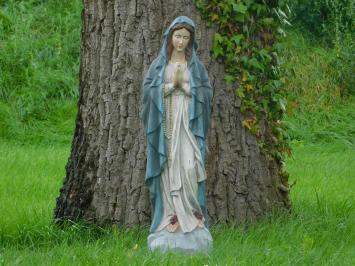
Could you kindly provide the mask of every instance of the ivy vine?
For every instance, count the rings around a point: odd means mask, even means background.
[[[282,117],[287,108],[287,104],[282,79],[280,75],[278,53],[282,45],[277,41],[284,33],[281,27],[283,23],[288,23],[286,14],[281,10],[279,1],[247,0],[227,0],[223,1],[215,0],[193,0],[193,3],[207,22],[208,26],[217,25],[219,30],[214,36],[212,52],[214,59],[224,62],[225,72],[224,79],[228,85],[238,84],[234,91],[241,101],[240,111],[246,115],[241,124],[257,137],[259,147],[266,156],[272,156],[280,162],[284,162],[285,154],[291,155],[291,149],[289,145],[289,137],[286,126],[282,121]],[[261,124],[267,122],[271,131],[266,138],[262,133]]]

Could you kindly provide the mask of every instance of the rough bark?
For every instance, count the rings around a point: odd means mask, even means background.
[[[142,81],[150,64],[160,50],[162,39],[162,34],[176,16],[186,15],[193,19],[197,26],[196,36],[199,44],[198,55],[207,68],[214,91],[212,117],[212,124],[209,132],[207,160],[207,197],[210,222],[237,223],[261,217],[273,208],[288,209],[290,204],[287,193],[278,189],[281,183],[280,166],[275,160],[268,160],[259,150],[255,137],[243,128],[241,122],[243,118],[240,112],[240,102],[234,93],[234,89],[226,86],[223,80],[224,74],[223,64],[213,61],[210,55],[215,28],[207,28],[204,22],[190,0],[111,0],[85,0],[82,16],[81,64],[80,71],[80,93],[76,123],[71,152],[66,168],[66,176],[58,198],[54,216],[57,221],[82,219],[100,224],[115,223],[123,226],[146,225],[150,223],[151,214],[148,190],[144,184],[146,139],[139,116],[142,106]],[[267,138],[268,129],[266,125],[264,132]]]

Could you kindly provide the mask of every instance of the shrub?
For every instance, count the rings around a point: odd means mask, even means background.
[[[333,43],[340,42],[344,34],[351,33],[354,26],[354,18],[353,14],[354,4],[354,0],[316,0],[312,1],[304,0],[288,0],[293,15],[292,22],[302,25],[305,29],[319,37],[324,38]]]

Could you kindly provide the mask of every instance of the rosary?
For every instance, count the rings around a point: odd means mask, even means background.
[[[173,124],[172,109],[172,94],[170,94],[169,97],[169,126],[167,130],[166,119],[166,115],[164,111],[164,115],[163,118],[164,134],[168,140],[168,163],[169,167],[171,165],[172,157],[171,140],[173,128]],[[165,96],[164,99],[164,106],[166,106]]]

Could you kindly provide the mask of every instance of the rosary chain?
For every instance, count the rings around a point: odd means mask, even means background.
[[[172,159],[172,157],[171,140],[173,128],[173,116],[172,118],[173,107],[172,94],[170,94],[169,97],[169,108],[168,112],[169,118],[169,124],[167,129],[166,112],[164,111],[163,121],[164,135],[167,137],[168,141],[168,161],[170,166]],[[166,107],[165,96],[164,98],[164,105],[166,109]]]

